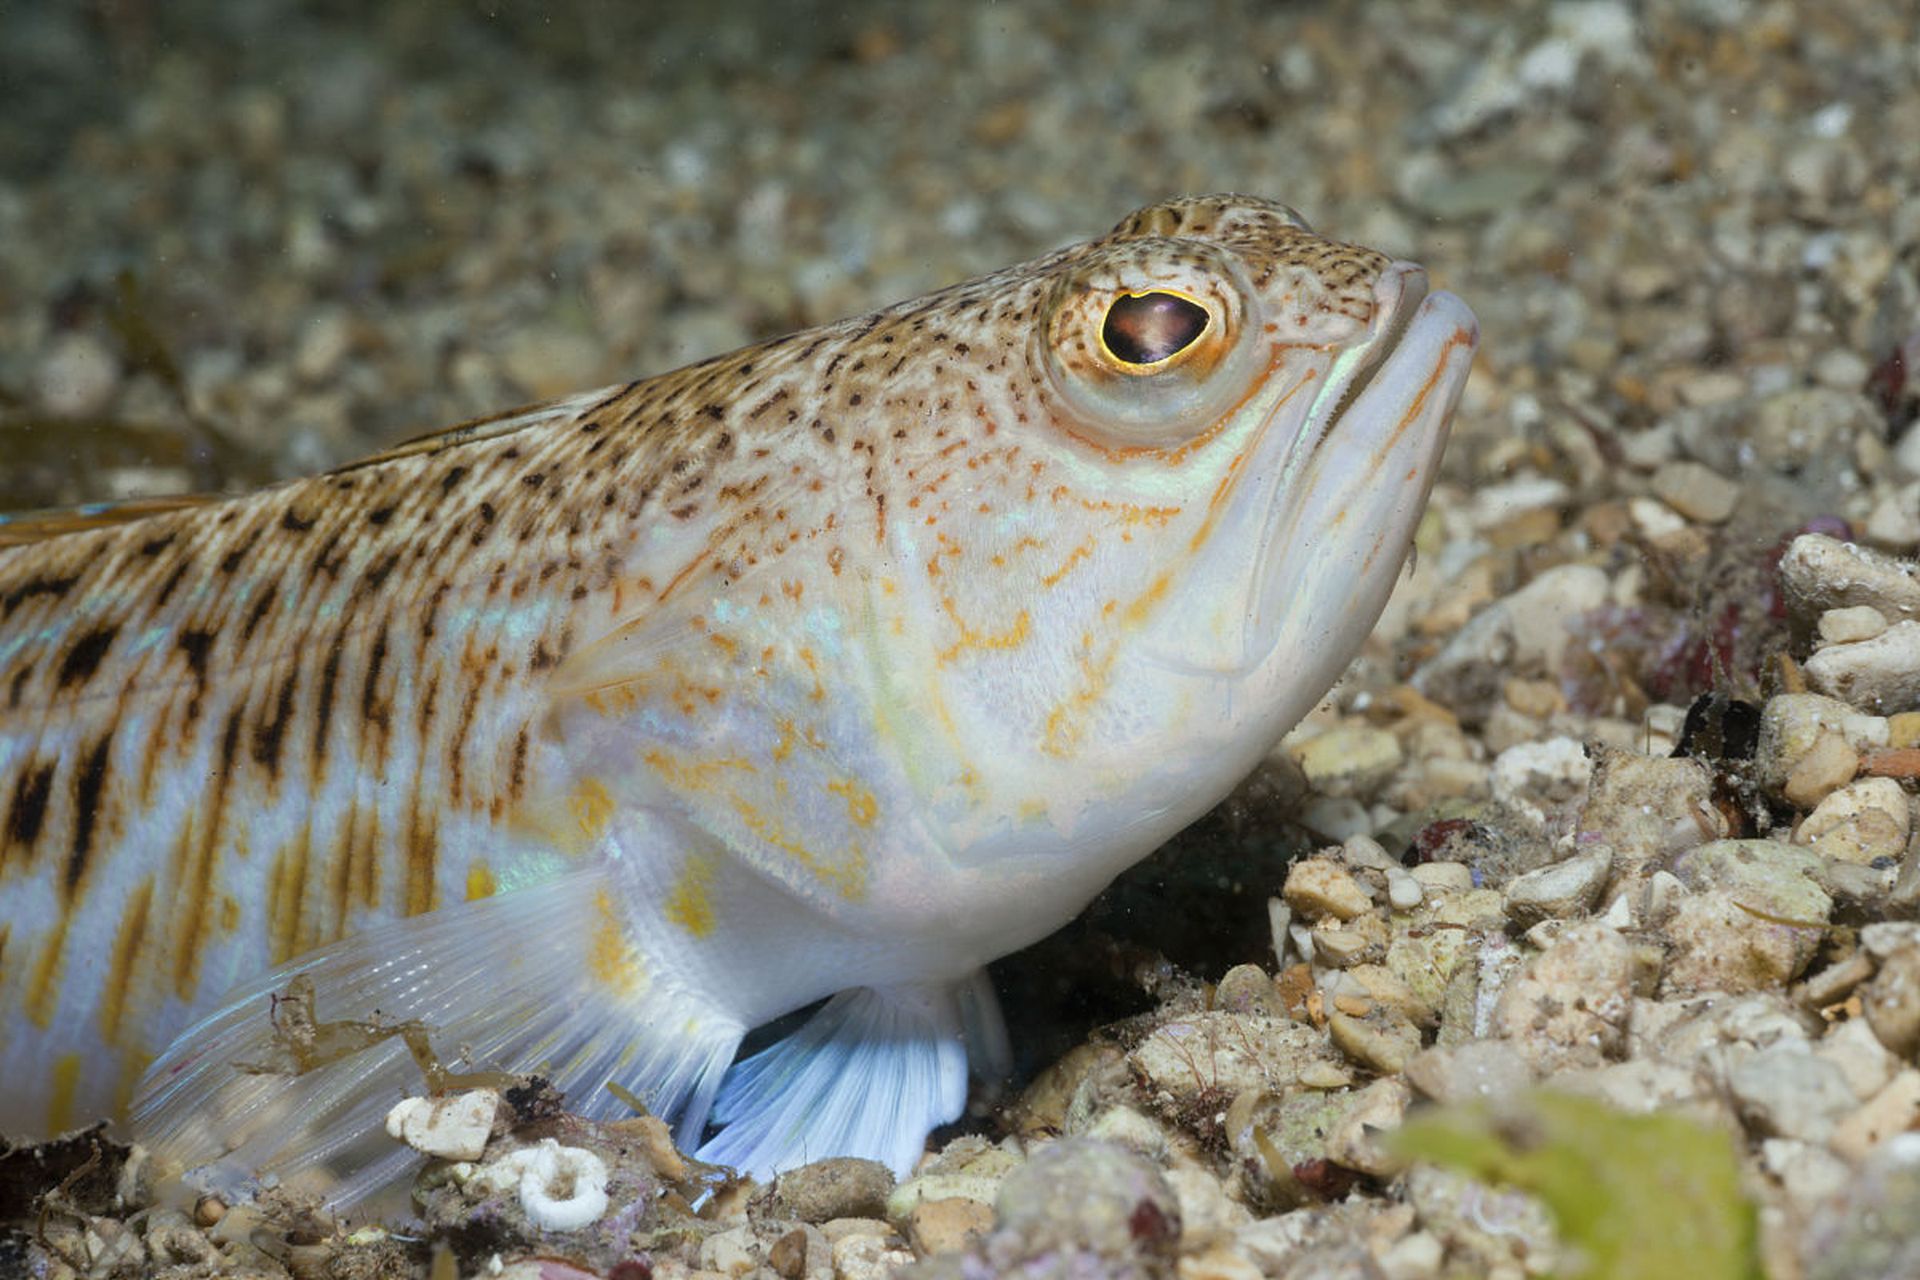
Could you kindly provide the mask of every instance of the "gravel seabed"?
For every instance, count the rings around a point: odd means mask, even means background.
[[[1508,1277],[1561,1274],[1567,1255],[1537,1204],[1508,1196],[1491,1216],[1462,1178],[1407,1164],[1379,1139],[1412,1107],[1552,1084],[1622,1108],[1694,1115],[1735,1143],[1771,1278],[1918,1275],[1920,1049],[1920,427],[1920,21],[1905,0],[1415,3],[1401,5],[1212,3],[923,6],[722,3],[539,14],[434,6],[29,5],[7,10],[0,48],[0,510],[258,483],[334,464],[425,428],[676,364],[927,290],[1101,231],[1138,205],[1176,193],[1235,189],[1286,200],[1322,230],[1420,261],[1479,313],[1483,347],[1409,574],[1353,672],[1240,795],[1053,943],[1001,965],[1027,1073],[919,1178],[891,1190],[869,1170],[816,1166],[742,1217],[653,1211],[569,1233],[510,1218],[477,1190],[434,1188],[424,1234],[337,1236],[285,1206],[224,1230],[90,1201],[0,1245],[44,1274],[380,1276],[474,1274],[498,1254],[507,1274],[877,1276],[910,1263],[929,1275]],[[541,1118],[495,1140],[502,1151],[550,1136],[600,1152],[630,1198],[688,1175],[653,1135]]]

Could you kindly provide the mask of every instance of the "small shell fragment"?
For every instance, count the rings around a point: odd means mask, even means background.
[[[387,1113],[386,1126],[388,1133],[421,1153],[447,1160],[477,1160],[483,1153],[491,1133],[500,1098],[494,1090],[484,1088],[457,1095],[435,1099],[412,1097],[401,1100]]]
[[[532,1226],[545,1231],[571,1231],[590,1225],[604,1215],[610,1203],[606,1188],[610,1172],[601,1157],[584,1148],[562,1145],[548,1137],[537,1145],[519,1149],[473,1172],[473,1181],[503,1191],[516,1188],[522,1208]]]

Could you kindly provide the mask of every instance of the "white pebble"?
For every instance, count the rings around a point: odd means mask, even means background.
[[[1420,906],[1424,899],[1424,890],[1419,880],[1402,868],[1394,867],[1386,871],[1388,898],[1393,909],[1400,911],[1410,911]]]
[[[386,1115],[387,1133],[423,1154],[449,1160],[475,1160],[485,1151],[500,1099],[493,1089],[480,1089],[440,1099],[409,1097],[396,1104]]]

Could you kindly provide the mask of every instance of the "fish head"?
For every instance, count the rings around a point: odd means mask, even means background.
[[[1216,195],[1152,205],[1098,239],[897,306],[738,352],[617,392],[589,416],[641,423],[647,447],[630,451],[625,490],[654,495],[625,570],[586,603],[606,612],[552,674],[554,753],[612,797],[564,811],[675,814],[850,937],[890,931],[954,972],[1045,933],[1113,876],[1224,795],[1339,676],[1373,624],[1405,559],[1476,344],[1475,320],[1458,298],[1429,291],[1420,267],[1318,235],[1281,204]]]
[[[1474,316],[1453,294],[1430,291],[1421,267],[1317,235],[1287,207],[1245,196],[1213,196],[1157,204],[1126,219],[1108,236],[1036,266],[1028,289],[1029,334],[1008,375],[1031,390],[1010,393],[998,420],[1016,426],[1025,480],[1018,502],[983,501],[966,544],[941,571],[935,652],[945,718],[969,723],[973,757],[1002,763],[992,803],[953,805],[951,845],[990,862],[998,849],[1033,854],[1037,826],[1053,830],[1057,852],[1093,864],[1124,865],[1223,795],[1338,678],[1377,619],[1409,550],[1478,341]]]

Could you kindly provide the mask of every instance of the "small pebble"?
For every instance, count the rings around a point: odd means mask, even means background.
[[[1887,619],[1870,604],[1826,610],[1819,616],[1818,632],[1822,642],[1828,644],[1847,643],[1871,639],[1885,631],[1888,625]]]
[[[974,1200],[961,1198],[944,1198],[920,1202],[907,1217],[906,1234],[912,1249],[921,1257],[964,1249],[990,1231],[994,1223],[993,1207]]]
[[[1709,524],[1723,523],[1732,515],[1741,498],[1741,487],[1707,466],[1692,461],[1672,461],[1661,466],[1652,477],[1652,488],[1659,497],[1687,518]]]
[[[1880,859],[1896,859],[1905,852],[1911,828],[1911,805],[1902,785],[1890,778],[1876,777],[1850,782],[1825,796],[1794,831],[1794,840],[1811,846],[1826,856],[1861,865]]]
[[[1888,713],[1908,711],[1920,704],[1920,620],[1907,619],[1894,624],[1876,636],[1852,643],[1829,645],[1816,651],[1803,666],[1808,680],[1815,689],[1870,712]]]
[[[1294,863],[1289,870],[1283,891],[1287,904],[1310,920],[1332,917],[1341,920],[1350,920],[1373,909],[1373,899],[1346,868],[1328,858],[1314,857]]]
[[[69,332],[56,337],[42,357],[36,377],[36,388],[39,402],[49,415],[65,418],[91,418],[105,413],[120,387],[120,362],[101,340],[87,332]]]
[[[1781,792],[1788,801],[1802,808],[1813,808],[1833,792],[1853,779],[1860,765],[1860,757],[1840,733],[1828,732],[1819,735],[1808,750],[1801,756],[1785,779]]]
[[[1402,868],[1396,866],[1386,871],[1389,904],[1397,911],[1410,911],[1420,906],[1424,900],[1425,893],[1420,879]]]
[[[774,1197],[780,1214],[807,1223],[819,1223],[841,1218],[877,1218],[885,1215],[887,1199],[895,1184],[891,1169],[878,1161],[851,1157],[838,1157],[814,1162],[780,1174],[774,1185]]]
[[[1569,919],[1587,912],[1597,901],[1612,868],[1612,851],[1604,845],[1514,878],[1508,885],[1506,907],[1509,916],[1524,929],[1543,919]]]
[[[500,1102],[500,1094],[485,1088],[441,1098],[412,1097],[400,1100],[386,1115],[387,1133],[424,1154],[443,1159],[471,1161],[479,1159],[487,1146]]]

